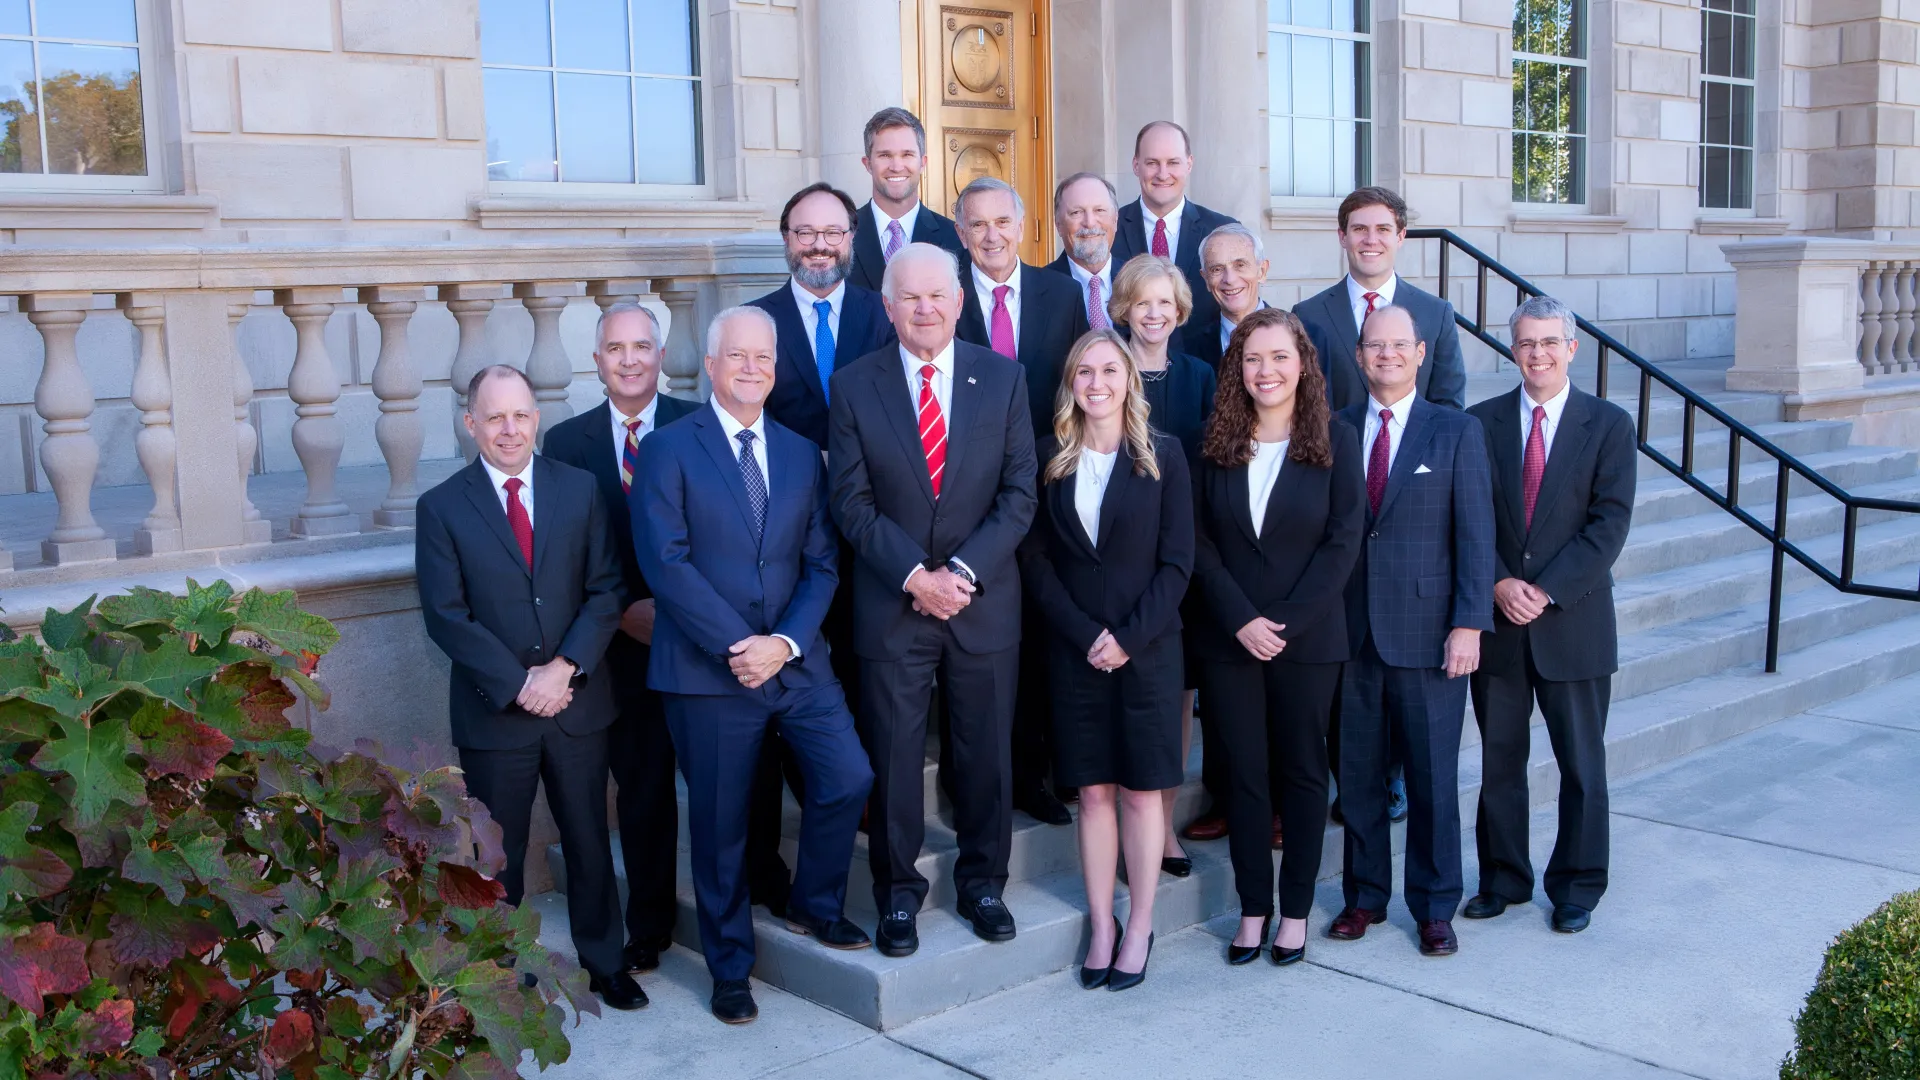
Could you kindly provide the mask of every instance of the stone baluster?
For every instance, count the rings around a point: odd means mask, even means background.
[[[546,432],[573,414],[567,396],[573,380],[573,370],[561,340],[559,321],[571,297],[581,294],[578,282],[523,282],[513,285],[513,295],[521,300],[533,323],[533,336],[529,354],[523,369],[534,389],[534,396],[539,409],[539,440],[543,443]]]
[[[1859,359],[1861,365],[1869,374],[1877,371],[1877,349],[1880,332],[1880,293],[1879,282],[1881,271],[1879,264],[1869,263],[1863,271],[1861,279],[1861,321]]]
[[[665,392],[677,397],[698,400],[703,371],[704,346],[696,313],[696,303],[699,298],[698,282],[679,280],[655,280],[653,290],[668,308],[670,319],[663,355],[663,373],[666,377]]]
[[[586,294],[592,297],[602,312],[619,303],[640,303],[643,296],[648,295],[649,285],[648,279],[606,279],[587,282]]]
[[[232,347],[234,420],[236,439],[236,457],[242,500],[242,532],[243,544],[270,543],[272,536],[272,523],[265,520],[248,495],[248,485],[258,447],[258,436],[251,419],[250,406],[254,391],[253,380],[239,343],[239,327],[253,306],[250,295],[226,306]]]
[[[342,295],[338,288],[299,287],[275,290],[274,297],[296,328],[296,351],[287,386],[288,397],[296,403],[292,442],[306,477],[306,499],[290,527],[292,536],[308,538],[358,533],[358,519],[336,493],[336,478],[345,438],[344,426],[337,416],[336,404],[343,387],[325,343],[325,327]]]
[[[425,288],[414,287],[377,286],[359,288],[358,295],[380,327],[381,346],[371,380],[372,391],[380,403],[375,435],[390,474],[387,496],[373,514],[373,523],[380,528],[411,528],[415,523],[415,505],[418,495],[418,468],[424,445],[424,428],[418,411],[423,382],[412,361],[408,340],[408,326],[420,300],[425,298]]]
[[[457,347],[449,375],[453,396],[453,424],[456,440],[463,458],[471,462],[478,452],[464,424],[463,417],[467,402],[466,391],[474,376],[494,362],[491,344],[487,336],[487,320],[502,289],[501,283],[467,283],[439,286],[436,291],[437,298],[446,303],[458,326]]]
[[[116,558],[115,543],[96,522],[91,509],[91,494],[101,455],[89,419],[95,408],[94,392],[77,355],[76,335],[92,304],[90,293],[42,293],[23,298],[22,307],[44,340],[44,361],[33,399],[46,436],[39,455],[57,498],[58,514],[55,528],[42,545],[43,561],[57,565]]]
[[[135,450],[153,493],[154,503],[135,535],[135,550],[144,555],[182,550],[183,540],[177,497],[177,444],[172,415],[172,381],[163,339],[164,313],[161,296],[144,293],[121,293],[115,302],[140,333],[140,349],[131,385],[130,402],[140,411],[141,427],[135,438]]]
[[[1898,264],[1889,263],[1884,265],[1880,279],[1880,312],[1881,332],[1877,344],[1877,369],[1881,374],[1895,370],[1894,348],[1898,332],[1899,301],[1897,296]]]
[[[1914,303],[1913,280],[1916,266],[1911,262],[1899,265],[1895,283],[1896,325],[1893,349],[1893,362],[1896,370],[1903,370],[1911,353],[1914,324]]]

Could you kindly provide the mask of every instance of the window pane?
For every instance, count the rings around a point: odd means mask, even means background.
[[[553,0],[553,15],[556,63],[560,67],[624,72],[631,70],[625,4],[620,0]]]
[[[1753,206],[1753,151],[1746,149],[1735,149],[1730,152],[1730,201],[1732,206],[1750,210]]]
[[[694,15],[690,0],[630,0],[634,45],[634,71],[662,75],[697,75],[695,63]]]
[[[1335,29],[1352,32],[1366,33],[1369,28],[1368,0],[1336,0],[1334,13]]]
[[[1754,119],[1753,86],[1730,86],[1731,95],[1729,144],[1751,148],[1754,144],[1753,125]]]
[[[1730,151],[1721,147],[1707,146],[1702,151],[1702,205],[1712,208],[1729,208],[1729,165]]]
[[[1740,78],[1754,78],[1754,36],[1755,20],[1749,17],[1734,17],[1733,22],[1733,37],[1731,47],[1731,74]]]
[[[36,0],[37,33],[43,37],[70,38],[132,43],[137,42],[137,27],[133,0]]]
[[[1702,102],[1704,121],[1704,142],[1723,145],[1729,142],[1731,129],[1729,113],[1729,86],[1721,83],[1704,83],[1702,87]]]
[[[1515,132],[1514,195],[1516,201],[1547,203],[1569,203],[1582,201],[1584,197],[1583,169],[1584,139],[1580,137]]]
[[[1291,119],[1284,117],[1275,117],[1270,121],[1269,141],[1270,184],[1273,195],[1295,195],[1293,176]]]
[[[0,0],[0,34],[14,34],[25,35],[30,32],[30,24],[27,0]]]
[[[1292,35],[1276,33],[1269,35],[1269,115],[1289,115],[1293,112],[1292,103]]]
[[[628,76],[565,74],[558,75],[558,101],[559,143],[561,150],[560,178],[564,181],[627,183],[633,182],[633,130]]]
[[[639,181],[645,183],[695,184],[702,182],[699,145],[698,83],[683,80],[636,78],[634,82],[635,115],[638,119]]]
[[[144,124],[137,48],[41,43],[40,54],[46,117],[49,173],[138,176],[146,174]]]
[[[482,55],[484,62],[522,65],[543,66],[551,63],[549,11],[547,0],[481,0]]]
[[[1291,0],[1269,0],[1268,13],[1268,19],[1271,24],[1285,25],[1291,23]]]
[[[1333,122],[1329,120],[1296,119],[1294,124],[1295,186],[1294,194],[1301,196],[1323,196],[1344,195],[1347,190],[1336,190],[1334,178],[1334,151]]]
[[[1332,40],[1325,38],[1296,35],[1293,40],[1293,91],[1295,115],[1325,117],[1333,115],[1332,85],[1333,81],[1332,58]]]
[[[1293,0],[1291,25],[1328,29],[1333,27],[1333,11],[1338,0]]]
[[[34,83],[32,45],[24,41],[0,41],[0,173],[38,173],[42,171],[38,108],[27,88]]]
[[[1348,192],[1359,186],[1355,178],[1355,124],[1350,121],[1335,121],[1332,127],[1333,133],[1332,154],[1330,160],[1333,170],[1331,194]]]
[[[552,76],[545,72],[490,69],[484,72],[484,93],[486,108],[488,175],[493,180],[553,181],[557,179],[557,159],[553,115]]]
[[[1712,12],[1703,12],[1703,37],[1704,49],[1703,66],[1705,73],[1724,76],[1731,74],[1731,16]]]
[[[1579,46],[1578,8],[1580,0],[1516,0],[1513,31],[1514,47],[1517,51],[1549,55],[1582,56]]]
[[[1356,115],[1355,93],[1358,81],[1356,75],[1356,49],[1360,47],[1356,43],[1344,41],[1333,42],[1333,55],[1332,100],[1331,115],[1338,117],[1352,117]]]

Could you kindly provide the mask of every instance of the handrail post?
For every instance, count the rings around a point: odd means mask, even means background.
[[[1856,550],[1856,536],[1858,521],[1858,506],[1850,501],[1845,506],[1841,579],[1844,587],[1852,587],[1854,578]]]
[[[1785,550],[1791,470],[1783,459],[1780,463],[1777,475],[1774,525],[1765,662],[1765,672],[1777,674],[1780,640]]]
[[[1604,342],[1595,342],[1598,346],[1597,353],[1595,396],[1605,400],[1608,396],[1608,377],[1609,355],[1610,350]]]
[[[1450,255],[1451,243],[1444,237],[1440,238],[1438,297],[1443,300],[1448,299],[1449,289]]]

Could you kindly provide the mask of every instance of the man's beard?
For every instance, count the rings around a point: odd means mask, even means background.
[[[1105,265],[1111,254],[1110,244],[1104,231],[1081,231],[1074,234],[1071,246],[1071,252],[1073,260],[1085,267],[1100,267]]]
[[[787,264],[795,280],[809,290],[831,289],[847,277],[851,261],[851,249],[839,254],[821,248],[797,253],[787,252]],[[834,260],[830,266],[820,269],[814,269],[805,264],[804,259],[818,255],[831,255]]]

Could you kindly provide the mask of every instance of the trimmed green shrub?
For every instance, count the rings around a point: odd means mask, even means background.
[[[1782,1064],[1781,1080],[1910,1080],[1920,1076],[1920,890],[1896,896],[1857,925],[1837,937],[1827,952],[1818,979],[1795,1023],[1796,1047]]]

